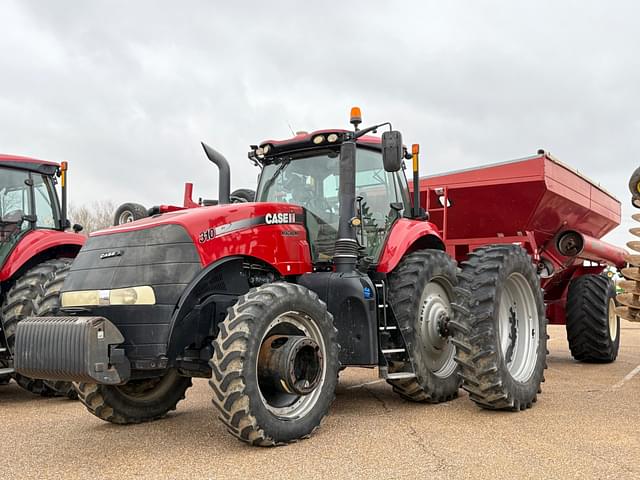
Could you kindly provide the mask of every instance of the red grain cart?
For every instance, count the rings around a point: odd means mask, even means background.
[[[544,294],[548,321],[552,324],[566,324],[572,355],[580,361],[614,361],[619,344],[619,320],[615,313],[615,290],[613,282],[604,273],[608,266],[623,267],[625,251],[599,239],[620,224],[621,214],[620,202],[600,186],[545,152],[522,159],[420,178],[420,200],[430,214],[430,219],[440,230],[448,253],[459,262],[467,260],[470,252],[490,244],[521,244],[536,262]]]

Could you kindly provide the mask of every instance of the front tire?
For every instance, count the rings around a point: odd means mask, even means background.
[[[567,337],[571,353],[574,359],[584,362],[609,363],[615,361],[620,346],[620,319],[615,313],[616,304],[615,300],[616,292],[614,283],[608,278],[602,275],[583,275],[573,280],[570,284],[567,298],[566,319],[566,325]]]
[[[259,446],[270,446],[286,444],[310,436],[327,414],[335,396],[339,364],[338,355],[337,332],[325,305],[314,292],[296,284],[277,282],[252,289],[238,300],[221,324],[219,333],[213,344],[215,353],[210,362],[213,374],[209,383],[213,391],[213,403],[219,412],[219,418],[230,433],[242,441]],[[288,392],[273,381],[274,375],[264,374],[271,363],[267,360],[278,336],[310,340],[317,346],[316,355],[306,362],[303,357],[295,369],[303,382],[313,383],[313,389],[304,393]],[[304,377],[313,370],[313,378]]]
[[[422,250],[407,254],[389,276],[389,299],[406,344],[407,350],[413,360],[416,378],[387,381],[400,396],[410,401],[436,403],[450,400],[456,397],[460,386],[459,369],[454,359],[455,350],[446,333],[447,324],[452,314],[451,304],[456,283],[456,263],[444,252],[437,250]]]
[[[2,306],[2,322],[9,352],[13,354],[17,324],[22,320],[27,317],[36,315],[36,299],[44,294],[46,283],[55,277],[58,272],[68,269],[73,259],[61,258],[43,262],[27,271],[15,281],[7,293]],[[29,378],[17,373],[13,375],[16,382],[23,388],[35,394],[46,396],[54,396],[59,393],[47,386],[43,380]]]
[[[147,379],[132,380],[123,385],[109,385],[81,383],[76,386],[79,398],[89,412],[101,419],[116,424],[135,424],[155,420],[163,417],[170,411],[175,409],[178,402],[185,398],[185,392],[192,384],[191,378],[179,375],[176,369],[171,369],[164,376]]]
[[[537,398],[546,365],[547,344],[546,320],[542,293],[536,272],[530,257],[524,249],[517,245],[492,245],[479,248],[470,253],[467,261],[463,262],[457,291],[456,318],[451,324],[457,349],[456,359],[460,365],[464,389],[469,392],[470,398],[480,406],[488,409],[519,410],[530,408]]]

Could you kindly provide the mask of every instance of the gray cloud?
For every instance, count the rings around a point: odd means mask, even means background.
[[[206,162],[198,142],[203,139],[227,155],[232,163],[233,187],[252,187],[257,171],[246,160],[247,146],[266,138],[288,137],[290,123],[296,130],[346,126],[349,106],[360,104],[366,123],[390,119],[408,141],[422,143],[424,174],[526,156],[543,146],[620,197],[629,217],[626,180],[637,162],[640,64],[635,59],[640,36],[635,22],[640,10],[634,2],[325,2],[317,5],[294,2],[129,2],[11,2],[0,4],[3,32],[0,42],[0,150],[71,162],[72,201],[79,203],[93,199],[138,200],[147,205],[180,201],[183,181],[196,181],[196,194],[209,197],[216,193],[217,172]],[[620,243],[628,237],[622,229],[610,238]]]

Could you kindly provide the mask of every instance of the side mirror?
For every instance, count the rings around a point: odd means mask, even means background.
[[[81,225],[76,223],[77,224],[73,224],[72,228],[75,233],[78,233],[84,229],[85,228]]]
[[[400,170],[403,164],[402,137],[400,131],[385,131],[382,135],[382,150],[384,169],[388,172],[396,172]]]

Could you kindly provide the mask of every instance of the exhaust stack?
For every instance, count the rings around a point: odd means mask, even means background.
[[[201,144],[209,160],[219,168],[219,181],[218,204],[230,204],[230,168],[228,162],[224,156],[211,147],[201,141]]]

